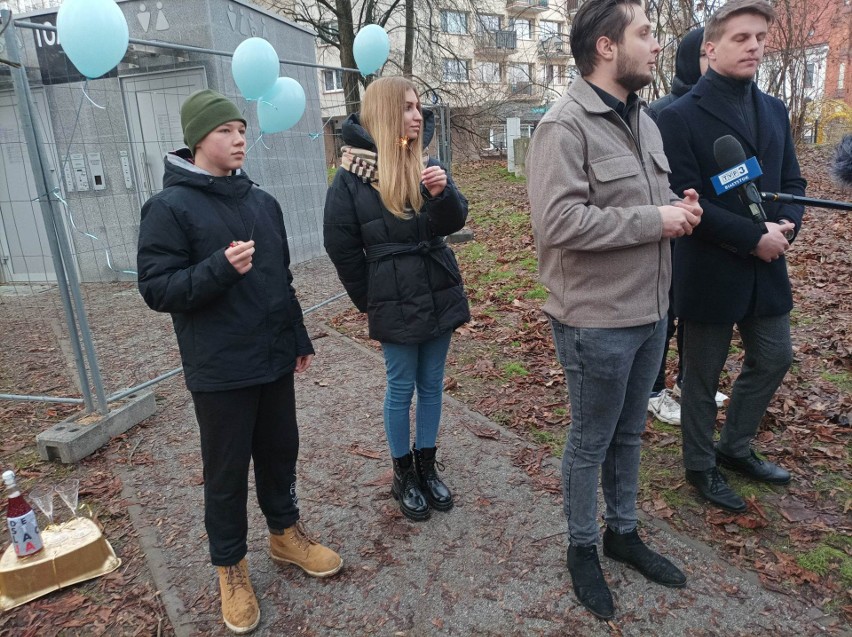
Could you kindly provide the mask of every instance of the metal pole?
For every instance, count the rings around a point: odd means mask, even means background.
[[[58,243],[54,219],[53,203],[49,197],[40,197],[39,201],[57,279],[57,284],[63,306],[76,367],[87,412],[94,411],[91,391],[84,363],[83,356],[65,274],[65,269]],[[14,83],[19,112],[23,125],[23,130],[33,173],[38,192],[50,193],[52,189],[42,161],[39,133],[35,127],[32,115],[33,107],[25,68],[21,66],[10,70]],[[5,30],[6,55],[9,61],[20,64],[20,53],[18,49],[15,25],[8,23],[11,19],[11,11],[7,9],[0,9],[0,22],[8,26]]]
[[[81,399],[59,397],[45,396],[22,395],[8,394],[0,394],[0,400],[30,401],[34,402],[63,403],[72,404],[83,404],[85,400]]]
[[[129,43],[166,48],[182,51],[216,55],[226,57],[233,57],[233,52],[224,51],[188,45],[184,45],[162,41],[154,40],[146,40],[129,38]],[[279,63],[288,65],[322,69],[340,70],[361,73],[357,68],[350,68],[281,59],[279,57]],[[57,31],[57,27],[49,25],[21,20],[16,20],[15,24],[21,27],[53,32]]]

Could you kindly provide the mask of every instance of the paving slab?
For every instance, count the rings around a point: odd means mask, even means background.
[[[442,475],[455,493],[456,507],[448,513],[435,512],[429,521],[416,523],[403,519],[389,493],[390,467],[382,422],[384,367],[379,354],[346,338],[313,319],[308,322],[318,354],[310,371],[296,378],[301,442],[298,472],[301,515],[310,533],[342,554],[346,566],[336,578],[313,580],[294,567],[277,566],[268,556],[265,525],[251,490],[249,506],[249,566],[263,615],[256,635],[520,636],[557,635],[819,635],[818,612],[787,596],[761,588],[755,577],[726,563],[711,549],[649,519],[642,526],[648,542],[682,566],[689,578],[687,587],[676,591],[649,583],[635,571],[603,557],[601,562],[617,603],[617,617],[609,624],[596,619],[577,604],[565,566],[566,536],[555,460],[546,459],[538,473],[523,468],[537,465],[537,449],[452,398],[445,399],[438,458],[447,466]],[[130,446],[149,462],[118,466],[133,519],[177,635],[229,635],[220,619],[216,574],[210,565],[203,521],[202,476],[197,427],[188,393],[186,399],[156,413],[154,426],[131,432]]]

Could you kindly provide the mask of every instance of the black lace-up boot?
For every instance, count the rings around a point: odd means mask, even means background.
[[[436,447],[420,449],[414,447],[413,451],[417,476],[421,490],[427,499],[430,506],[439,511],[449,511],[453,506],[453,496],[449,489],[442,481],[437,473],[436,466],[442,470],[444,469],[443,465],[436,461]]]
[[[412,454],[409,453],[399,458],[393,458],[393,472],[392,495],[399,503],[401,512],[408,518],[416,521],[425,520],[430,516],[431,512],[429,505],[420,488],[415,469]]]

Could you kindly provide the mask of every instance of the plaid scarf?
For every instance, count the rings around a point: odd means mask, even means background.
[[[378,183],[378,160],[377,153],[364,149],[348,146],[342,147],[341,167],[345,170],[352,173],[361,178],[364,183]]]
[[[376,152],[350,146],[343,146],[340,165],[343,169],[356,175],[365,183],[378,184],[378,157]],[[427,153],[424,153],[421,159],[424,168],[428,163],[429,158]]]

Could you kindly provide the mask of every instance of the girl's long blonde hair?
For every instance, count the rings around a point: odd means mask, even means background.
[[[416,85],[403,77],[387,77],[375,80],[367,88],[364,94],[360,118],[362,125],[374,140],[378,156],[378,190],[384,206],[398,218],[407,219],[411,217],[411,212],[418,213],[424,202],[420,189],[423,166],[423,125],[420,133],[415,140],[407,140],[403,132],[404,124],[404,107],[408,90],[412,90],[417,95]],[[420,109],[419,100],[416,108]]]

